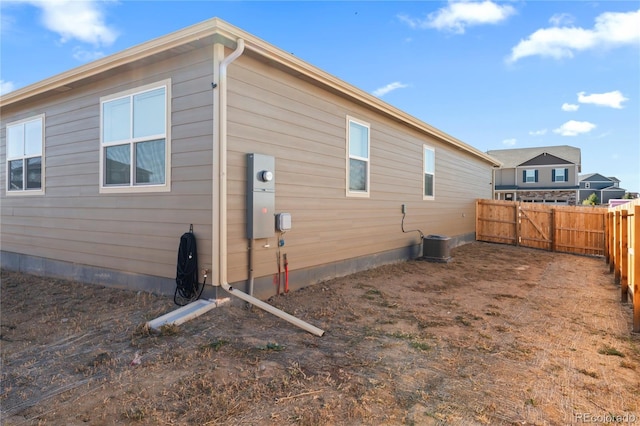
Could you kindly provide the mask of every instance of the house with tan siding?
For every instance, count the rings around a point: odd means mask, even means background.
[[[175,287],[176,255],[180,236],[192,226],[197,238],[200,268],[208,271],[210,284],[248,289],[261,299],[275,294],[274,277],[278,272],[277,255],[287,254],[291,290],[330,278],[420,255],[420,233],[448,236],[453,246],[474,240],[475,199],[492,197],[492,168],[501,164],[492,157],[361,90],[221,20],[214,18],[68,71],[0,97],[0,167],[2,267],[47,276],[63,277],[102,285],[172,294]],[[284,222],[276,229],[276,217]]]

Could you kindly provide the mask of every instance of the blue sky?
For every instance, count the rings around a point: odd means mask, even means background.
[[[598,173],[619,178],[624,189],[640,192],[640,1],[426,1],[328,2],[156,1],[4,0],[0,3],[1,23],[0,92],[6,93],[91,61],[213,17],[220,18],[336,76],[483,151],[498,149],[561,145],[580,147],[582,154],[582,173]]]

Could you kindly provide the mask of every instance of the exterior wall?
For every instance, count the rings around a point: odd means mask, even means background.
[[[495,174],[496,176],[495,183],[496,189],[494,198],[500,200],[510,200],[538,202],[545,202],[569,204],[576,204],[578,190],[572,188],[577,186],[578,175],[577,170],[577,165],[573,164],[541,165],[536,164],[535,165],[519,166],[515,168],[505,168],[496,170]],[[568,177],[568,181],[560,182],[552,182],[552,170],[557,168],[567,169]],[[523,170],[538,170],[538,182],[523,182]]]
[[[625,189],[603,189],[580,189],[580,202],[588,198],[591,194],[595,193],[598,198],[599,204],[606,204],[612,199],[619,199],[623,198],[626,193]]]
[[[212,71],[212,49],[199,49],[149,65],[141,65],[122,70],[115,75],[29,104],[2,109],[0,156],[3,267],[17,267],[16,262],[31,272],[47,275],[65,275],[91,282],[129,286],[131,281],[119,272],[144,276],[175,277],[176,253],[180,235],[188,230],[191,222],[200,241],[199,250],[203,259],[211,259],[211,210],[212,118],[213,112],[211,91]],[[100,97],[162,80],[171,78],[172,176],[171,193],[99,194]],[[45,114],[46,189],[43,196],[6,196],[6,123],[37,114]],[[18,254],[28,255],[30,260],[20,260]],[[87,265],[83,271],[73,265]]]
[[[528,187],[543,187],[547,188],[562,187],[564,188],[578,185],[577,176],[577,166],[573,164],[560,164],[558,165],[548,165],[542,166],[538,165],[534,166],[521,166],[516,168],[516,178],[520,189],[525,189]],[[562,182],[552,182],[552,170],[557,168],[568,169],[568,181]],[[523,170],[538,170],[538,182],[523,182]]]
[[[245,238],[245,154],[251,152],[274,156],[276,163],[276,212],[291,212],[293,228],[284,235],[286,242],[281,251],[288,254],[289,268],[293,271],[368,256],[378,256],[395,251],[403,251],[407,257],[406,247],[421,243],[417,232],[403,233],[401,229],[401,204],[407,205],[406,229],[420,229],[426,234],[444,234],[452,237],[473,234],[475,230],[475,199],[491,197],[491,165],[422,135],[360,106],[246,56],[242,56],[229,67],[229,167],[229,282],[247,279],[247,242]],[[370,123],[370,198],[346,197],[346,115]],[[256,277],[268,277],[267,282],[277,270],[276,257],[277,237],[256,241],[254,268]],[[435,147],[436,153],[435,200],[423,200],[423,144]]]
[[[514,168],[503,168],[495,170],[495,186],[512,186],[516,185],[516,173]]]
[[[626,190],[622,188],[619,188],[619,181],[616,179],[610,179],[602,175],[596,173],[580,181],[580,187],[579,196],[580,202],[588,198],[591,194],[595,193],[598,198],[600,204],[607,204],[610,199],[622,198],[626,194]],[[589,188],[586,187],[588,183]]]
[[[619,199],[623,198],[626,192],[625,190],[616,189],[613,189],[609,190],[605,190],[601,191],[602,195],[602,197],[600,201],[601,204],[608,204],[610,199]]]
[[[579,194],[579,202],[580,204],[590,196],[595,193],[598,199],[598,201],[601,205],[603,202],[602,200],[603,196],[603,192],[601,189],[597,189],[593,188],[595,189],[580,189]]]
[[[582,189],[583,189],[587,190],[585,183],[585,182],[589,182],[591,187],[587,189],[596,190],[599,190],[611,187],[611,185],[612,187],[614,182],[610,181],[584,181],[580,183],[581,190]]]
[[[174,287],[176,252],[180,235],[193,223],[198,240],[200,268],[217,267],[212,206],[218,171],[213,159],[213,50],[209,45],[154,63],[137,64],[85,85],[39,101],[2,110],[0,158],[2,193],[2,265],[44,275],[65,276],[89,282],[133,288],[148,288],[170,294]],[[276,160],[276,211],[292,213],[293,228],[283,236],[286,242],[280,250],[288,255],[293,288],[378,265],[419,256],[419,232],[401,232],[401,204],[408,208],[403,228],[451,237],[451,247],[473,239],[475,228],[475,198],[491,198],[492,165],[474,156],[429,137],[329,91],[244,55],[231,64],[228,71],[228,281],[236,284],[248,279],[248,242],[246,238],[246,153],[273,155]],[[100,97],[170,78],[172,83],[171,116],[171,192],[99,194]],[[6,122],[45,113],[46,188],[44,196],[6,196]],[[347,115],[370,123],[370,196],[366,198],[346,196]],[[277,237],[255,241],[254,269],[258,297],[268,296],[276,266]],[[423,200],[423,145],[435,148],[435,200]]]

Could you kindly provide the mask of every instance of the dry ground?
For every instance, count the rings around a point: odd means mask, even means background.
[[[350,425],[521,424],[558,425],[617,420],[640,423],[640,336],[631,334],[631,306],[619,302],[619,291],[603,259],[557,254],[502,245],[474,243],[452,250],[453,260],[447,264],[412,261],[386,266],[319,284],[269,301],[274,305],[326,331],[324,337],[316,337],[256,308],[247,311],[239,304],[220,307],[179,327],[166,327],[160,334],[148,333],[143,323],[175,308],[171,299],[3,271],[1,309],[2,379],[0,398],[3,425],[101,425],[122,424],[157,425]],[[141,362],[132,364],[137,352]]]

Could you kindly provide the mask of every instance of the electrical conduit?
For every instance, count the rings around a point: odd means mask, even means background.
[[[227,67],[244,52],[244,39],[238,39],[236,49],[227,57],[221,61],[219,69],[219,129],[220,133],[219,144],[219,168],[220,172],[219,181],[219,268],[220,284],[223,289],[233,295],[315,335],[322,336],[324,331],[270,305],[258,299],[230,286],[227,280]]]

